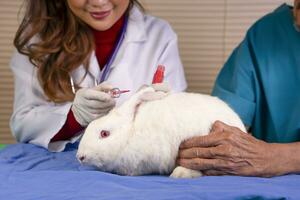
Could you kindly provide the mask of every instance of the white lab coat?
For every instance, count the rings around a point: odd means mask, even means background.
[[[158,65],[161,64],[165,66],[165,81],[169,83],[173,91],[181,91],[185,90],[187,86],[181,61],[179,55],[177,43],[177,36],[167,22],[148,15],[143,14],[140,10],[134,7],[130,13],[126,34],[123,42],[112,64],[107,80],[112,85],[121,89],[128,89],[132,92],[123,95],[116,100],[118,105],[128,99],[142,84],[151,84],[153,76]],[[73,138],[68,141],[50,142],[51,138],[61,129],[65,122],[72,102],[68,102],[63,104],[57,104],[47,101],[44,93],[37,79],[37,70],[29,61],[27,57],[16,52],[13,56],[11,62],[11,67],[15,77],[15,91],[14,108],[10,123],[11,129],[18,142],[27,142],[41,146],[56,152],[64,150],[66,143],[73,143],[80,138],[78,136]],[[90,59],[90,71],[80,85],[82,87],[94,87],[95,78],[99,82],[102,73],[100,69],[94,52]],[[72,72],[71,75],[75,83],[79,83],[85,72],[83,66],[81,66]]]

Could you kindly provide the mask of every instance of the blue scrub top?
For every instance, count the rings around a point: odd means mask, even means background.
[[[295,29],[292,9],[289,5],[284,4],[258,21],[249,29],[245,38],[242,42],[233,52],[229,59],[225,64],[217,78],[212,94],[219,97],[229,104],[239,115],[245,124],[250,127],[254,136],[268,142],[277,142],[284,143],[300,141],[300,33]]]

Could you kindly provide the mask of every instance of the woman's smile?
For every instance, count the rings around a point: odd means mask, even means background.
[[[90,12],[91,17],[95,19],[96,20],[103,20],[111,14],[111,10],[107,11],[99,12]]]
[[[68,5],[73,14],[95,30],[102,31],[108,30],[110,28],[122,17],[128,8],[129,4],[129,0],[103,0],[99,1],[89,0],[68,0]]]

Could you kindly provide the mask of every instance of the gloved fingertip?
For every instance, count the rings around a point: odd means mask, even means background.
[[[99,88],[98,89],[102,91],[106,91],[106,92],[112,89],[113,89],[112,83],[111,85],[110,83],[106,81],[104,82],[103,82],[95,87]]]

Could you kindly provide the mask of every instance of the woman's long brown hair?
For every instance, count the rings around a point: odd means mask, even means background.
[[[21,54],[28,56],[32,64],[38,68],[38,80],[48,100],[58,103],[74,100],[74,95],[72,92],[69,72],[83,64],[87,72],[89,65],[89,61],[91,54],[95,47],[93,35],[87,25],[74,15],[69,8],[65,0],[27,0],[25,15],[21,24],[16,34],[14,41],[14,45]],[[141,4],[136,0],[130,0],[129,10],[135,4],[143,10]]]

